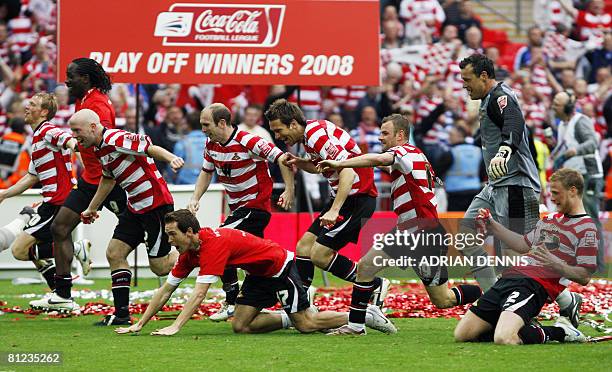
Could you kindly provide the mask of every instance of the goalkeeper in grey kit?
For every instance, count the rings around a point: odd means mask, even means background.
[[[516,95],[509,86],[496,80],[492,61],[483,55],[474,54],[461,61],[460,66],[464,86],[472,100],[481,100],[479,109],[481,146],[489,180],[483,189],[472,201],[461,224],[461,231],[466,232],[473,232],[479,209],[485,208],[490,210],[495,220],[519,234],[524,234],[533,229],[539,219],[539,194],[541,190],[537,168],[529,148],[528,130]],[[581,297],[566,290],[559,295],[557,301],[561,309],[561,315],[566,316],[577,326]],[[492,266],[473,266],[471,270],[485,293],[495,282],[497,274]],[[483,246],[476,245],[463,248],[462,254],[469,257],[474,257],[473,262],[479,262],[475,257],[488,255]],[[510,252],[501,241],[495,240],[496,256]]]

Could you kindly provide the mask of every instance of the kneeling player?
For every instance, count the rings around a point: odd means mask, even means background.
[[[180,283],[194,268],[200,267],[194,290],[178,317],[171,326],[154,331],[153,335],[175,335],[191,317],[204,299],[211,284],[216,282],[223,273],[226,267],[238,267],[248,272],[237,300],[232,326],[235,333],[264,333],[293,326],[301,332],[307,333],[339,327],[347,323],[347,314],[329,311],[318,312],[311,310],[309,302],[293,260],[293,253],[289,252],[270,240],[263,239],[242,231],[226,228],[213,229],[209,228],[201,228],[195,216],[187,210],[183,209],[167,214],[165,218],[165,229],[171,244],[175,246],[181,254],[166,283],[157,291],[139,322],[127,328],[119,328],[115,331],[120,334],[140,331],[168,300]],[[396,329],[390,321],[386,319],[378,307],[369,306],[365,324],[384,333],[395,333]],[[285,312],[279,313],[262,313],[261,309],[275,305],[279,300]]]
[[[531,319],[538,315],[544,304],[556,298],[571,280],[582,285],[587,284],[596,268],[598,237],[597,227],[585,211],[582,201],[584,182],[579,172],[569,169],[561,169],[553,174],[550,179],[550,187],[553,201],[556,205],[559,213],[550,215],[538,222],[535,228],[524,237],[507,229],[492,219],[490,212],[485,209],[480,209],[480,217],[485,220],[492,234],[518,253],[525,254],[526,265],[510,267],[503,272],[502,276],[478,301],[461,320],[455,330],[455,339],[462,342],[473,341],[493,341],[498,344],[530,344],[545,343],[549,341],[570,342],[586,342],[586,337],[572,325],[566,317],[560,317],[554,326],[541,326],[530,324]]]
[[[392,187],[391,191],[394,212],[398,215],[398,229],[413,232],[420,228],[425,228],[420,234],[443,237],[446,232],[439,222],[436,207],[437,203],[434,192],[432,167],[423,153],[417,148],[408,144],[410,122],[405,117],[395,114],[383,119],[380,138],[385,153],[379,154],[366,154],[341,161],[325,160],[318,165],[322,170],[384,166],[391,166]],[[422,244],[418,247],[406,247],[393,245],[380,250],[372,249],[359,261],[357,269],[357,280],[353,288],[349,325],[334,331],[334,335],[352,334],[363,329],[363,312],[377,284],[375,274],[387,266],[390,259],[411,258],[418,263],[424,257],[437,257],[446,256],[447,248],[441,241],[440,244]],[[474,302],[481,294],[480,287],[472,285],[462,285],[452,288],[447,287],[447,270],[445,266],[431,267],[427,265],[413,266],[424,285],[432,302],[440,309]],[[431,239],[435,243],[438,239]]]

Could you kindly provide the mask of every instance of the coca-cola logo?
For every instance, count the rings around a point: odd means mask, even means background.
[[[155,36],[163,37],[163,45],[172,46],[228,46],[273,47],[278,43],[284,17],[285,5],[245,5],[233,4],[229,5],[213,4],[174,4],[168,12],[163,12],[158,15],[154,33]]]

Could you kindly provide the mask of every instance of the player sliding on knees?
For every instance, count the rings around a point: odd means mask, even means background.
[[[353,334],[362,331],[364,322],[363,314],[372,293],[375,274],[389,265],[389,260],[412,258],[416,264],[412,266],[424,285],[432,302],[439,308],[448,308],[453,306],[471,303],[480,297],[481,291],[479,287],[474,285],[461,285],[451,288],[446,284],[448,279],[446,266],[417,265],[424,258],[446,256],[447,248],[443,242],[446,231],[439,223],[436,207],[437,203],[434,191],[434,174],[431,166],[424,154],[416,147],[409,144],[410,123],[403,115],[395,114],[383,119],[380,138],[384,152],[380,154],[367,154],[340,161],[336,160],[325,160],[320,162],[318,166],[322,171],[383,166],[391,166],[393,210],[398,217],[396,230],[419,234],[432,234],[442,239],[433,239],[433,245],[423,239],[418,247],[406,247],[396,244],[385,246],[382,250],[372,249],[359,261],[357,268],[357,279],[353,287],[349,324],[334,331],[330,335]]]
[[[237,299],[232,327],[235,333],[264,333],[293,326],[301,332],[306,333],[325,330],[342,326],[347,323],[347,314],[330,311],[317,312],[311,309],[306,292],[303,288],[293,260],[293,254],[274,242],[260,238],[243,231],[227,228],[201,228],[197,219],[190,211],[183,209],[165,215],[165,229],[170,241],[181,253],[165,284],[156,291],[142,318],[135,324],[129,327],[115,329],[117,333],[122,334],[140,331],[168,300],[179,285],[197,266],[199,270],[194,289],[183,309],[172,325],[155,331],[151,334],[169,336],[177,333],[199,308],[211,285],[216,282],[228,266],[240,267],[247,272],[240,294]],[[395,333],[396,329],[390,321],[386,319],[378,307],[372,305],[367,311],[366,325],[385,333]],[[275,305],[279,300],[284,311],[280,313],[265,313],[260,310]]]
[[[537,316],[546,302],[552,302],[571,281],[584,285],[588,284],[592,274],[596,269],[597,250],[599,238],[598,231],[594,222],[585,211],[582,201],[584,182],[580,173],[571,169],[561,169],[552,175],[549,182],[553,202],[557,205],[558,213],[549,215],[537,223],[535,228],[524,236],[511,231],[493,219],[489,210],[481,208],[479,215],[491,233],[516,252],[524,255],[525,265],[514,266],[505,270],[500,278],[461,319],[455,330],[455,339],[460,342],[477,341],[493,341],[497,344],[537,344],[551,341],[568,342],[584,342],[588,339],[573,326],[568,318],[560,316],[554,326],[541,326],[531,323],[531,319]]]

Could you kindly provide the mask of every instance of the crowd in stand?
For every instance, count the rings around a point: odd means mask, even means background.
[[[347,130],[364,152],[380,152],[379,129],[382,118],[393,113],[401,113],[409,117],[414,126],[412,142],[422,148],[445,185],[439,187],[441,209],[462,211],[486,180],[479,149],[476,144],[478,135],[478,102],[470,101],[463,87],[459,65],[462,59],[474,53],[486,54],[495,64],[495,77],[511,86],[519,98],[526,122],[530,129],[543,182],[552,172],[555,160],[549,156],[559,123],[552,111],[552,102],[556,92],[569,91],[575,98],[576,110],[591,118],[598,137],[598,146],[604,162],[604,173],[608,174],[612,144],[612,132],[607,129],[612,123],[612,3],[601,0],[581,1],[534,1],[534,25],[525,31],[527,42],[523,44],[509,42],[505,33],[489,29],[474,11],[474,1],[452,0],[381,0],[381,85],[323,87],[211,85],[198,84],[139,85],[140,109],[136,111],[136,85],[115,83],[109,95],[116,111],[117,127],[148,134],[156,144],[184,158],[186,165],[180,173],[165,172],[168,183],[194,184],[201,166],[204,135],[200,130],[199,111],[212,102],[220,102],[231,108],[235,125],[270,140],[271,133],[262,113],[276,98],[286,98],[301,105],[308,119],[326,119]],[[28,171],[27,145],[31,132],[23,120],[24,101],[37,92],[48,91],[56,93],[60,107],[52,122],[65,127],[74,109],[65,86],[56,80],[57,36],[57,6],[53,0],[9,0],[0,2],[0,159],[1,188],[8,187]],[[315,202],[326,197],[317,176],[306,175],[303,181]],[[604,191],[608,201],[612,199],[612,177],[608,176]],[[377,172],[376,181],[383,182],[389,180],[384,172]],[[14,143],[23,144],[17,153]],[[544,191],[541,203],[548,202]],[[285,143],[276,143],[283,150]]]

